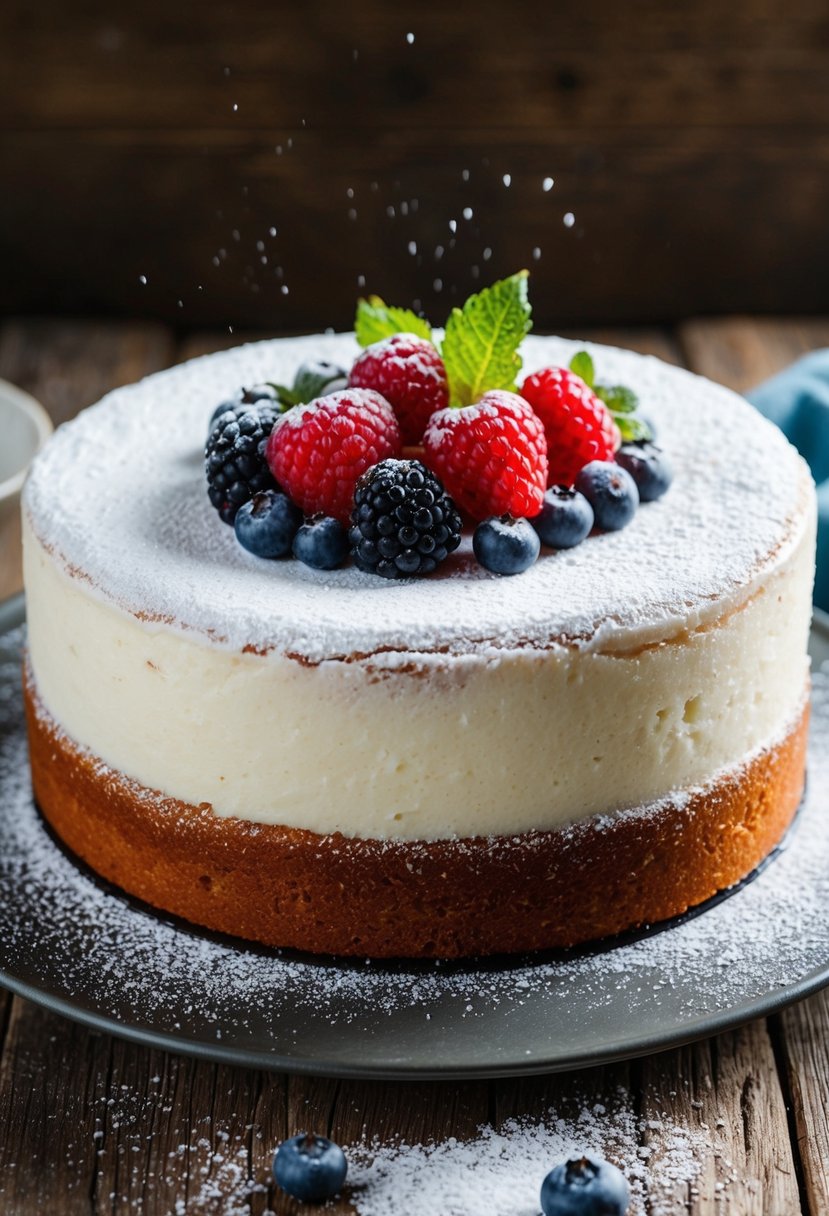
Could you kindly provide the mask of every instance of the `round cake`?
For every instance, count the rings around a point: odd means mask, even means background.
[[[578,549],[543,552],[524,574],[499,578],[475,562],[469,535],[430,577],[389,582],[353,567],[320,572],[293,560],[265,561],[246,552],[207,502],[203,466],[206,425],[214,406],[244,384],[288,380],[309,357],[349,364],[359,350],[351,334],[258,342],[188,363],[114,392],[59,431],[36,461],[25,490],[24,530],[28,633],[26,681],[34,790],[42,812],[63,841],[101,875],[149,904],[209,928],[281,947],[364,956],[456,956],[568,946],[675,915],[743,878],[781,840],[803,792],[808,705],[807,645],[814,566],[815,496],[807,468],[782,435],[732,392],[652,358],[587,345],[603,375],[633,386],[675,468],[670,493],[642,507],[625,530],[592,534]],[[525,371],[566,363],[584,344],[528,337],[522,347]]]

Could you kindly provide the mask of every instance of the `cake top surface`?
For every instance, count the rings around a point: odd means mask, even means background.
[[[216,404],[244,386],[267,380],[290,383],[299,362],[318,357],[348,366],[359,350],[352,334],[266,340],[191,361],[114,392],[59,430],[33,465],[24,499],[35,534],[70,574],[84,577],[92,593],[158,627],[190,630],[228,648],[278,651],[312,662],[361,655],[388,664],[423,655],[540,648],[572,643],[611,651],[663,638],[728,611],[764,576],[801,533],[811,492],[804,464],[781,434],[735,393],[656,359],[587,343],[531,336],[523,342],[524,373],[567,362],[579,348],[592,352],[600,379],[631,384],[676,472],[668,495],[639,509],[631,525],[619,532],[594,535],[571,551],[545,551],[529,570],[512,578],[492,575],[475,562],[469,535],[433,576],[393,583],[349,566],[332,572],[317,572],[294,560],[263,561],[244,551],[207,501],[203,462],[208,421]]]

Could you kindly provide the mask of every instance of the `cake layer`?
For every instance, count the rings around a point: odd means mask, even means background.
[[[622,652],[709,624],[743,602],[800,540],[812,491],[806,467],[782,435],[734,393],[662,362],[605,347],[590,346],[601,380],[633,385],[676,471],[673,488],[662,500],[646,505],[623,532],[598,535],[569,553],[547,554],[519,578],[499,579],[474,563],[468,539],[432,578],[393,583],[349,567],[322,574],[294,561],[262,562],[244,551],[207,503],[202,454],[209,416],[217,403],[258,380],[290,381],[301,360],[320,357],[348,364],[358,350],[352,335],[266,341],[194,361],[114,392],[59,431],[35,464],[26,488],[25,507],[31,528],[59,565],[86,583],[87,593],[144,621],[157,621],[231,652],[276,650],[313,663],[360,653],[394,668],[412,654],[444,656],[547,648],[559,642]],[[522,345],[525,371],[567,362],[580,344],[531,336]]]
[[[740,604],[705,625],[628,652],[572,645],[456,656],[401,656],[396,667],[372,658],[303,663],[279,653],[235,652],[159,622],[140,620],[91,593],[87,581],[68,575],[32,535],[27,535],[26,564],[30,656],[41,699],[64,729],[112,768],[185,804],[210,805],[215,814],[351,837],[414,840],[544,831],[602,812],[638,805],[707,780],[780,735],[798,710],[806,673],[814,540],[812,514],[806,514],[797,544],[778,554],[775,567]]]
[[[216,817],[207,806],[189,806],[129,781],[70,740],[41,705],[28,672],[26,689],[34,789],[41,810],[65,843],[106,878],[154,906],[210,928],[273,945],[346,955],[445,957],[567,946],[676,915],[738,881],[765,857],[786,831],[802,794],[808,711],[802,708],[779,741],[685,797],[612,816],[599,816],[559,831],[435,842],[368,841]]]

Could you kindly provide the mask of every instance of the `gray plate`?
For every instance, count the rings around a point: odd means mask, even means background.
[[[829,903],[829,780],[813,779],[794,831],[760,875],[694,917],[680,918],[666,928],[578,952],[457,964],[328,960],[267,950],[219,938],[162,917],[97,880],[64,852],[45,828],[30,796],[19,683],[22,603],[16,599],[0,611],[0,801],[0,982],[19,994],[88,1025],[153,1046],[238,1064],[339,1076],[386,1077],[482,1077],[562,1070],[644,1054],[694,1040],[774,1011],[829,984],[829,918],[815,913]],[[829,690],[816,700],[811,763],[813,775],[829,747]],[[813,631],[813,653],[818,662],[829,657],[829,628],[818,618]]]

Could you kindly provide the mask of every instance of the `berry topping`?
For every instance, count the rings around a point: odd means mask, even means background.
[[[307,402],[317,398],[346,388],[348,383],[347,372],[340,366],[324,360],[315,360],[302,363],[296,373],[292,389],[297,404]]]
[[[441,478],[455,501],[477,521],[493,515],[535,516],[541,508],[547,481],[546,441],[541,423],[528,404],[520,397],[510,392],[495,390],[484,394],[476,404],[441,410],[432,416],[424,434],[425,461]]]
[[[231,525],[239,508],[260,491],[278,489],[269,469],[265,454],[265,447],[278,416],[276,409],[264,403],[233,406],[221,414],[212,428],[205,450],[208,497],[224,522]]]
[[[462,525],[459,514],[438,478],[418,460],[383,460],[363,475],[356,488],[350,538],[355,563],[361,570],[392,579],[420,576],[430,573],[459,545]]]
[[[566,549],[575,547],[589,535],[594,523],[594,511],[583,494],[568,486],[554,485],[547,490],[541,512],[531,521],[542,543],[553,549]]]
[[[487,519],[478,524],[473,535],[473,550],[478,561],[486,569],[496,574],[507,575],[519,574],[529,568],[537,559],[540,549],[540,538],[528,520],[506,515]]]
[[[555,1167],[545,1178],[541,1188],[540,1203],[544,1216],[626,1216],[630,1201],[630,1189],[624,1176],[616,1166],[597,1157],[586,1154],[579,1158],[572,1159]]]
[[[632,519],[640,502],[636,483],[628,472],[614,462],[592,461],[581,470],[576,479],[575,487],[588,501],[594,512],[596,526],[603,531],[612,531],[624,528]]]
[[[237,511],[234,522],[234,528],[237,540],[243,547],[257,557],[271,559],[284,557],[290,553],[294,537],[302,521],[302,513],[283,493],[269,490],[257,494]]]
[[[320,513],[332,516],[344,524],[348,524],[356,482],[367,469],[385,458],[399,456],[401,448],[399,430],[393,409],[379,393],[363,389],[350,389],[326,396],[292,409],[278,421],[267,444],[267,460],[274,477],[307,515]]]
[[[390,402],[397,416],[404,444],[418,444],[431,414],[447,406],[449,399],[446,372],[442,358],[432,343],[414,335],[401,333],[369,346],[356,360],[350,372],[349,381],[350,386],[373,389],[380,393]]]
[[[572,485],[580,469],[591,460],[611,460],[620,440],[619,430],[608,408],[582,379],[569,369],[551,366],[525,379],[521,392],[543,423],[548,446],[548,484]]]
[[[339,521],[329,516],[315,515],[303,523],[293,540],[293,555],[312,569],[331,570],[341,566],[348,554],[349,546],[347,531]]]
[[[347,1166],[345,1155],[339,1146],[325,1137],[302,1133],[281,1143],[274,1156],[273,1173],[277,1185],[290,1196],[302,1202],[321,1202],[336,1195],[345,1181]]]
[[[658,499],[667,491],[673,480],[673,468],[661,448],[652,443],[645,441],[638,444],[623,445],[616,454],[616,462],[630,473],[636,483],[641,502],[649,502]]]
[[[276,390],[270,385],[264,384],[249,388],[242,388],[235,397],[219,404],[214,410],[209,424],[208,435],[211,433],[218,419],[225,413],[231,411],[238,415],[245,412],[245,407],[259,403],[270,404],[276,413],[278,410],[278,400]]]

